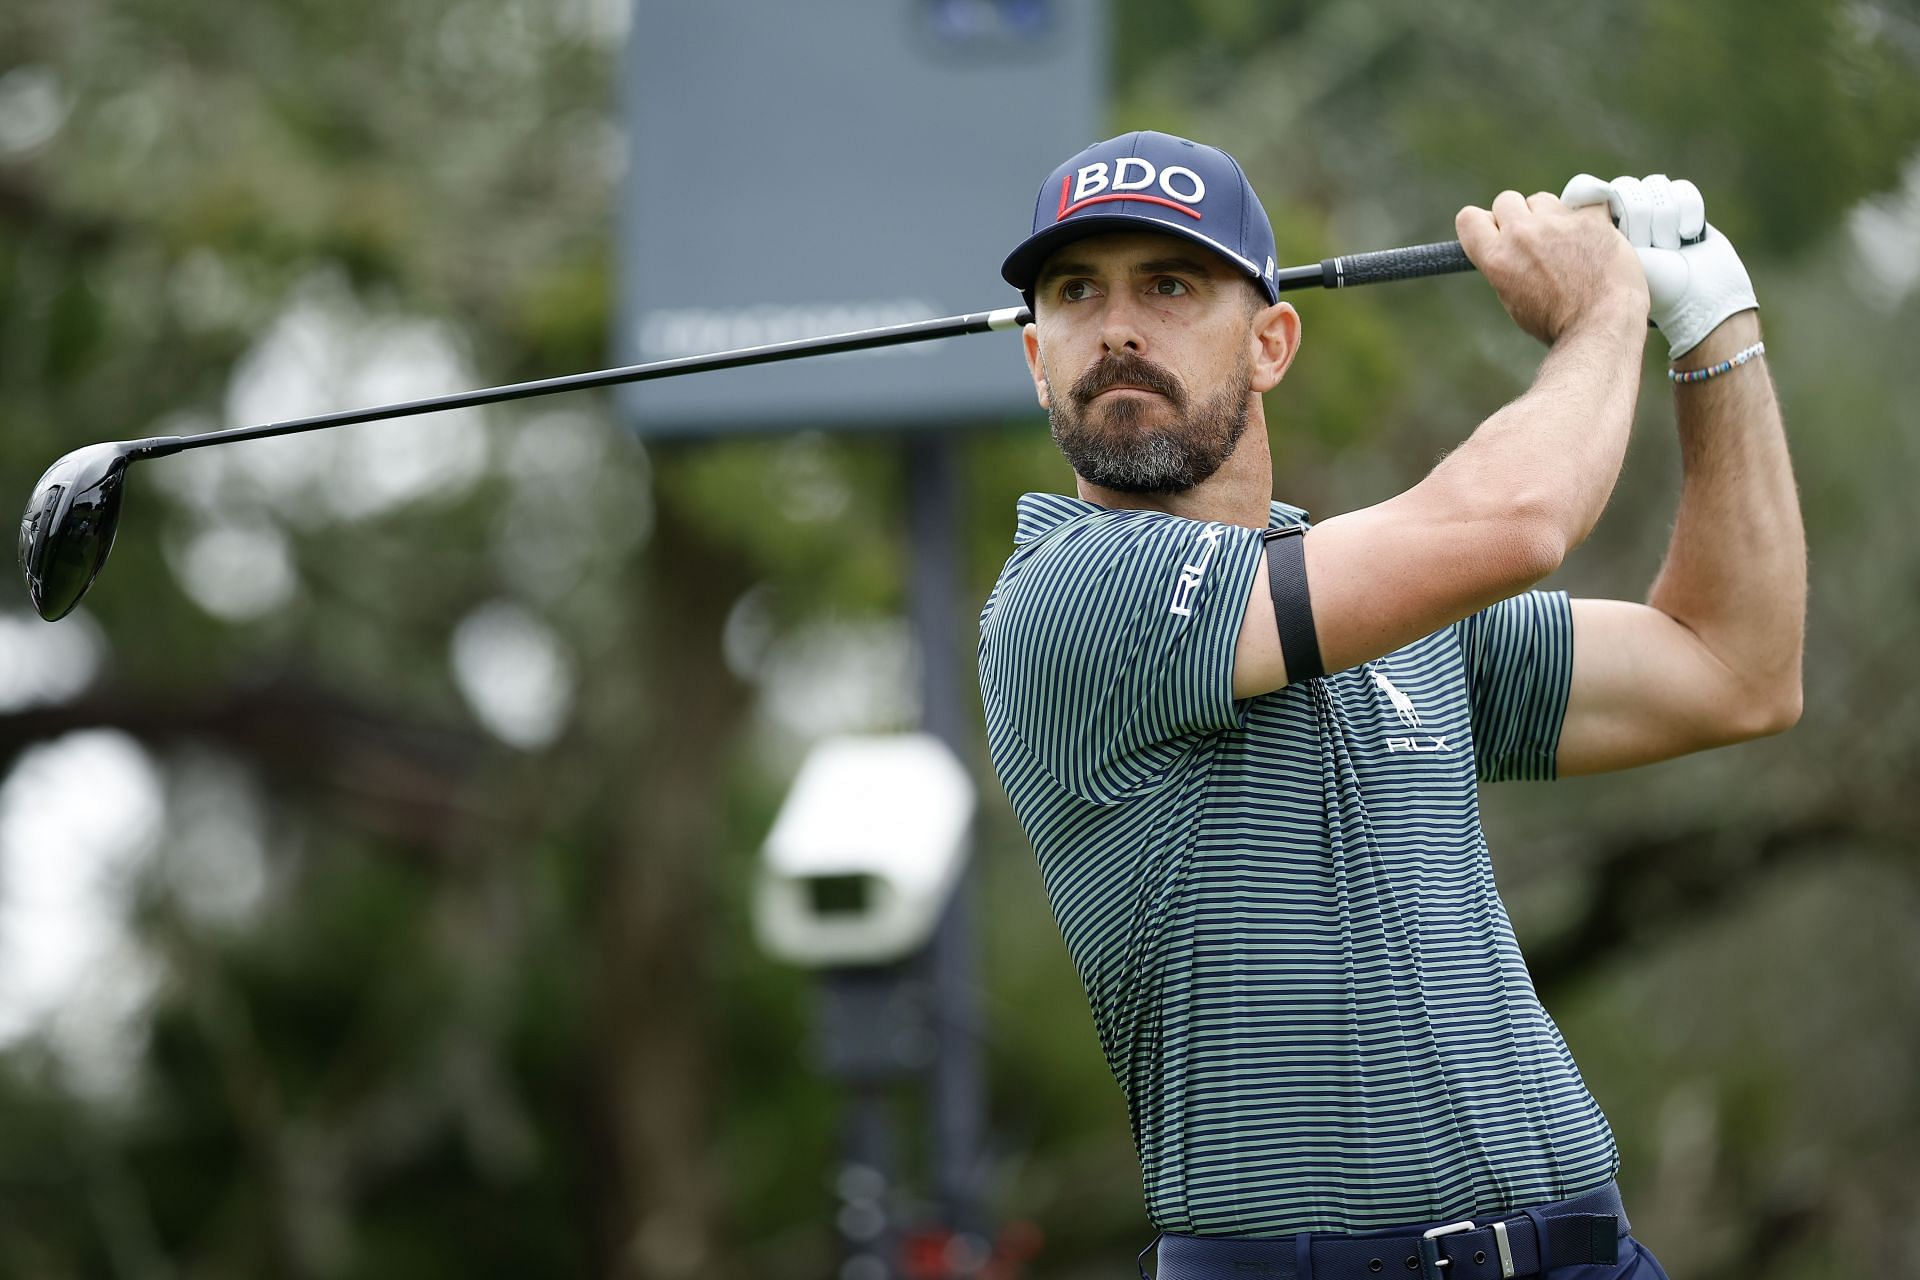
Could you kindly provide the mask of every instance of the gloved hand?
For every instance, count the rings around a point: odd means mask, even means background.
[[[1650,318],[1669,342],[1671,360],[1679,360],[1730,315],[1758,306],[1750,279],[1728,239],[1704,220],[1704,200],[1693,182],[1654,174],[1642,179],[1622,175],[1609,184],[1583,173],[1568,182],[1560,198],[1569,208],[1604,203],[1641,260],[1650,293]]]

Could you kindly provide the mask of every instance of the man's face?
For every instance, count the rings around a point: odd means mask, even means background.
[[[1099,486],[1125,493],[1168,494],[1187,490],[1212,476],[1231,455],[1246,425],[1253,379],[1255,317],[1266,308],[1248,279],[1218,255],[1187,240],[1146,231],[1092,236],[1065,246],[1046,261],[1034,284],[1035,324],[1027,333],[1027,352],[1040,403],[1049,410],[1053,437],[1078,475]]]

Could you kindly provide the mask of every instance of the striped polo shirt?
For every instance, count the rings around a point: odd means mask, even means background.
[[[1612,1133],[1533,989],[1496,887],[1477,811],[1476,779],[1550,778],[1570,684],[1572,623],[1565,593],[1524,593],[1365,665],[1240,701],[1231,694],[1236,641],[1264,545],[1259,530],[1032,493],[1020,500],[1015,548],[981,614],[980,671],[991,758],[1037,857],[1055,917],[1087,995],[1107,1062],[1126,1095],[1152,1222],[1163,1231],[1204,1236],[1366,1231],[1559,1200],[1607,1183],[1618,1164]],[[1304,523],[1305,512],[1274,502],[1270,524]]]

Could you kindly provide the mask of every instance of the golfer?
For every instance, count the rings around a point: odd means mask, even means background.
[[[1476,782],[1617,770],[1783,730],[1799,717],[1806,551],[1748,275],[1689,182],[1576,177],[1561,195],[1505,193],[1456,217],[1459,240],[1517,324],[1548,348],[1530,390],[1483,421],[1417,485],[1382,504],[1317,522],[1276,500],[1262,394],[1279,387],[1303,343],[1301,319],[1277,294],[1271,224],[1237,164],[1219,149],[1147,131],[1101,142],[1062,164],[1041,187],[1031,233],[1002,268],[1034,308],[1023,342],[1036,393],[1077,480],[1076,495],[1030,494],[1019,500],[1014,551],[981,615],[980,674],[994,765],[1033,847],[1110,1067],[1127,1098],[1163,1280],[1565,1277],[1664,1276],[1631,1234],[1614,1182],[1618,1158],[1608,1125],[1532,986],[1497,891],[1477,811]],[[1669,550],[1644,605],[1530,590],[1589,535],[1615,484],[1632,423],[1650,317],[1669,349],[1685,478]]]

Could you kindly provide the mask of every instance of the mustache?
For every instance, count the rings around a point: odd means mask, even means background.
[[[1183,410],[1185,405],[1184,391],[1177,379],[1169,372],[1140,357],[1122,354],[1108,356],[1086,371],[1073,385],[1071,393],[1075,403],[1083,407],[1102,392],[1117,386],[1130,386],[1143,388],[1165,396],[1177,410]]]

